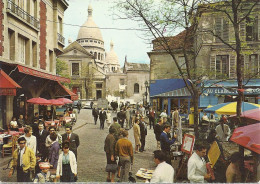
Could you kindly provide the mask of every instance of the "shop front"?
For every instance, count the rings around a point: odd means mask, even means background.
[[[221,82],[218,82],[214,80],[210,80],[204,83],[205,87],[201,96],[200,97],[200,106],[201,108],[205,108],[210,105],[216,105],[220,103],[231,102],[237,101],[238,92],[237,85],[237,81],[235,80],[229,80]],[[251,79],[251,80],[243,82],[243,91],[244,97],[243,101],[246,102],[254,103],[259,104],[260,102],[260,79]]]
[[[184,79],[164,79],[160,80],[155,80],[151,81],[150,88],[150,99],[152,107],[158,111],[162,111],[166,108],[168,115],[169,115],[171,111],[174,107],[179,108],[180,108],[180,114],[187,115],[190,111],[190,107],[194,106],[193,105],[192,99],[190,93],[187,88],[183,80]]]
[[[30,124],[35,112],[39,112],[41,109],[46,111],[48,107],[43,107],[36,105],[29,105],[27,102],[28,99],[36,97],[40,97],[48,99],[67,96],[74,99],[76,95],[63,86],[61,83],[69,83],[70,81],[69,79],[62,77],[53,75],[40,71],[35,70],[28,67],[23,66],[15,64],[0,62],[1,69],[21,87],[16,90],[16,94],[10,97],[5,95],[5,97],[1,96],[1,100],[9,103],[1,104],[1,113],[4,118],[1,119],[3,128],[7,127],[13,116],[18,118],[20,114],[24,115],[25,120]],[[10,100],[4,99],[2,98],[7,98]]]

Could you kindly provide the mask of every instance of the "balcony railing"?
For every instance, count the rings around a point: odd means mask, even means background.
[[[58,41],[62,43],[63,44],[65,44],[65,39],[61,34],[57,33],[58,37]]]
[[[8,10],[15,14],[21,18],[34,27],[38,29],[40,28],[40,24],[39,21],[25,11],[13,2],[10,0],[8,0],[7,3],[8,3],[7,10]]]

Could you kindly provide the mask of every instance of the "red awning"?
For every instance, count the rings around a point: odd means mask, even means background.
[[[74,93],[64,86],[59,82],[57,83],[71,96],[71,100],[77,100],[78,98],[78,96]]]
[[[21,88],[21,86],[19,85],[10,77],[2,70],[0,70],[0,96],[3,95],[16,96],[16,88]]]
[[[49,74],[39,71],[26,67],[19,65],[17,65],[19,72],[29,75],[35,76],[38,77],[47,79],[56,81],[61,82],[70,83],[70,79],[63,77],[58,76]]]

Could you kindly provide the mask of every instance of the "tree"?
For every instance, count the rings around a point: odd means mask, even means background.
[[[117,8],[124,16],[118,15],[120,18],[133,20],[138,22],[143,31],[145,37],[150,41],[152,36],[154,42],[159,47],[163,48],[172,58],[178,70],[178,73],[185,83],[192,97],[194,105],[194,129],[196,137],[199,137],[198,124],[199,114],[198,110],[199,98],[202,92],[202,88],[201,81],[207,76],[213,75],[208,70],[204,70],[197,64],[196,59],[201,49],[201,45],[193,45],[195,38],[199,20],[198,17],[197,7],[201,1],[197,0],[163,0],[159,1],[153,0],[121,0],[115,4]],[[176,57],[177,52],[175,46],[179,45],[178,49],[184,54],[184,61],[183,65],[185,65],[185,70]],[[181,34],[181,39],[172,39],[173,32],[184,30]]]
[[[206,32],[209,32],[236,53],[237,62],[236,65],[236,71],[238,87],[237,110],[237,116],[241,124],[240,116],[241,114],[241,106],[243,99],[243,93],[244,89],[243,82],[243,76],[248,76],[250,80],[250,78],[258,75],[258,71],[253,73],[247,72],[243,68],[243,61],[244,63],[243,54],[243,48],[245,51],[248,47],[248,43],[247,41],[251,38],[247,34],[243,35],[240,34],[241,31],[247,32],[245,26],[250,26],[251,22],[246,20],[254,20],[255,18],[254,14],[257,10],[257,5],[259,5],[259,0],[225,0],[227,1],[219,0],[205,0],[208,4],[205,5],[205,7],[213,11],[217,14],[220,13],[225,15],[227,21],[227,25],[231,24],[232,30],[233,28],[234,37],[229,40],[225,40],[225,38],[218,31],[210,30],[206,30]],[[250,35],[252,40],[252,38],[255,35]]]
[[[63,77],[68,77],[68,74],[65,72],[68,68],[68,66],[66,62],[58,58],[56,60],[56,74]]]

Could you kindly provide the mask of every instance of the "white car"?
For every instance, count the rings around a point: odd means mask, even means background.
[[[90,109],[91,107],[91,102],[93,101],[88,101],[84,102],[83,108],[86,109]]]

